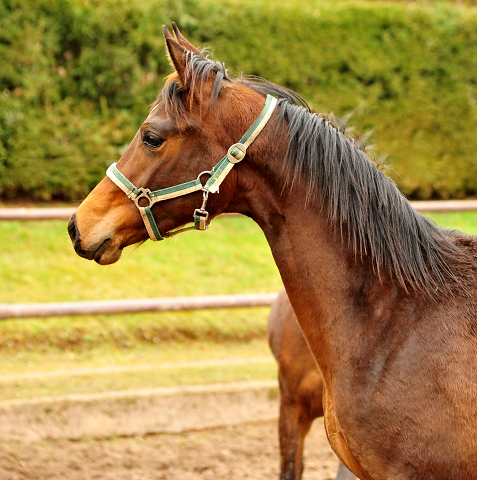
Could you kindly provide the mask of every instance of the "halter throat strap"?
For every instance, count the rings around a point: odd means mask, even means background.
[[[242,161],[246,154],[247,149],[267,124],[273,113],[277,103],[277,99],[271,95],[267,95],[266,103],[260,115],[238,142],[229,148],[226,155],[209,171],[201,172],[195,180],[158,190],[152,191],[146,188],[138,188],[119,171],[115,162],[107,170],[106,175],[134,202],[140,213],[150,238],[154,241],[162,240],[166,237],[161,235],[152,211],[152,206],[158,202],[171,199],[198,191],[203,191],[203,199],[202,206],[194,211],[194,226],[170,232],[167,236],[191,229],[205,230],[209,227],[208,213],[205,209],[209,193],[218,193],[221,184],[237,162]],[[201,177],[207,173],[210,177],[206,183],[202,184]]]

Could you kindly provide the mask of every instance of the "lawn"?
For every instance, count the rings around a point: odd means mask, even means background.
[[[277,372],[265,340],[268,307],[255,308],[208,310],[196,311],[5,320],[0,322],[0,398],[24,398],[38,395],[103,391],[127,388],[144,388],[231,380],[274,379]],[[281,281],[263,234],[251,220],[244,217],[223,217],[215,220],[208,232],[191,232],[160,243],[147,242],[141,246],[126,249],[120,263],[105,268],[80,258],[73,251],[67,234],[65,221],[0,222],[0,268],[4,280],[0,285],[0,303],[14,303],[225,294],[278,291]],[[228,365],[168,368],[160,368],[163,363],[194,362],[208,360],[226,361],[252,357],[268,358],[269,362],[249,365]],[[21,378],[17,380],[2,380],[2,376],[52,371],[72,371],[69,376]],[[76,370],[88,368],[108,368],[112,366],[138,366],[138,371],[106,372],[102,374],[77,374]]]
[[[276,368],[273,362],[245,365],[162,368],[160,364],[189,361],[249,359],[256,357],[271,359],[265,339],[268,307],[195,311],[5,320],[0,322],[0,398],[22,398],[37,395],[174,385],[232,380],[275,378]],[[264,236],[254,222],[244,217],[223,217],[215,220],[208,232],[190,232],[160,243],[147,242],[138,248],[125,249],[124,257],[116,264],[105,267],[81,259],[73,251],[67,235],[65,221],[0,221],[0,268],[3,278],[0,288],[0,303],[15,303],[226,294],[257,292],[277,292],[281,285],[280,278]],[[73,373],[66,383],[64,376],[1,381],[5,375],[118,366],[140,366],[152,364],[151,368],[96,375]],[[453,213],[433,213],[429,215],[441,225],[477,235],[477,212],[457,212]]]
[[[147,242],[140,246],[126,249],[122,259],[116,264],[104,267],[80,258],[73,252],[66,230],[66,221],[37,221],[33,222],[7,221],[0,222],[0,268],[3,280],[0,285],[0,303],[16,303],[207,295],[259,292],[277,292],[281,285],[280,278],[264,236],[255,223],[248,218],[237,216],[216,218],[207,232],[190,232],[159,243]],[[255,338],[263,338],[268,308],[233,309],[72,317],[2,321],[0,329],[0,348],[12,352],[24,349],[32,350],[56,348],[62,350],[92,349],[104,344],[119,348],[129,348],[137,344],[155,344],[166,341],[249,341]],[[451,213],[431,213],[431,218],[441,225],[477,235],[477,212],[455,212]]]
[[[0,222],[0,268],[4,280],[0,286],[0,303],[16,303],[207,295],[278,291],[281,282],[267,243],[255,223],[244,217],[224,217],[215,220],[207,232],[190,232],[160,243],[147,242],[138,248],[134,247],[125,250],[123,257],[118,263],[105,267],[86,261],[75,254],[66,233],[65,221]],[[264,336],[267,308],[249,309],[232,309],[171,313],[154,313],[52,318],[32,320],[8,320],[2,323],[0,334],[0,348],[16,349],[25,344],[34,348],[90,348],[106,343],[126,348],[136,342],[151,343],[167,340],[247,340]]]
[[[126,248],[120,261],[110,266],[101,266],[78,257],[74,252],[67,234],[65,221],[0,221],[0,269],[4,280],[0,288],[0,302],[11,303],[157,297],[227,294],[251,292],[272,292],[279,288],[280,280],[268,246],[261,232],[254,222],[244,217],[227,216],[215,220],[208,231],[186,233],[159,243],[147,242],[140,246]]]

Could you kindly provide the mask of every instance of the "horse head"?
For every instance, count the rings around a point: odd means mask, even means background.
[[[270,96],[267,108],[265,94],[253,90],[230,78],[223,64],[207,58],[180,33],[174,24],[175,37],[163,26],[167,52],[174,71],[167,79],[150,112],[120,160],[109,168],[106,176],[85,199],[69,221],[68,228],[75,250],[79,255],[105,265],[119,261],[123,247],[149,239],[160,240],[173,234],[181,227],[193,219],[197,229],[206,229],[212,218],[231,209],[233,204],[241,201],[235,192],[253,187],[239,180],[237,169],[230,168],[244,158],[246,149],[266,124],[273,111],[276,100]],[[267,119],[250,134],[253,138],[242,136],[262,113]],[[208,195],[218,191],[220,185],[220,195]],[[241,210],[235,205],[234,211]],[[242,137],[242,143],[236,143]]]

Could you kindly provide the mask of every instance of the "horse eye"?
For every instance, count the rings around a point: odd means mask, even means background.
[[[152,134],[148,132],[145,132],[142,137],[142,140],[143,144],[151,148],[158,148],[164,141],[163,139]]]

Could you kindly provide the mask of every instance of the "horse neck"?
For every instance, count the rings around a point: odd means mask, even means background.
[[[382,338],[383,332],[388,329],[394,330],[394,318],[384,317],[382,312],[391,311],[407,297],[400,286],[386,277],[383,282],[373,270],[371,262],[356,260],[353,253],[348,251],[339,233],[335,232],[321,216],[304,211],[298,207],[285,214],[283,223],[279,228],[262,225],[292,305],[308,343],[323,373],[326,383],[330,382],[331,370],[336,378],[340,373],[345,377],[351,374],[346,368],[353,364],[351,357],[371,358],[375,352],[375,338]]]
[[[341,347],[352,345],[365,335],[366,327],[383,307],[383,302],[390,302],[402,292],[398,285],[390,281],[382,281],[375,272],[371,261],[357,260],[342,236],[341,230],[330,226],[325,208],[306,202],[306,186],[297,181],[293,188],[285,190],[279,180],[281,159],[274,160],[271,153],[267,157],[268,169],[262,165],[254,171],[254,186],[246,195],[246,210],[264,231],[290,300],[306,338],[324,374],[336,363],[345,355],[358,350]],[[379,334],[379,329],[386,329],[386,323],[376,322],[374,333]]]

